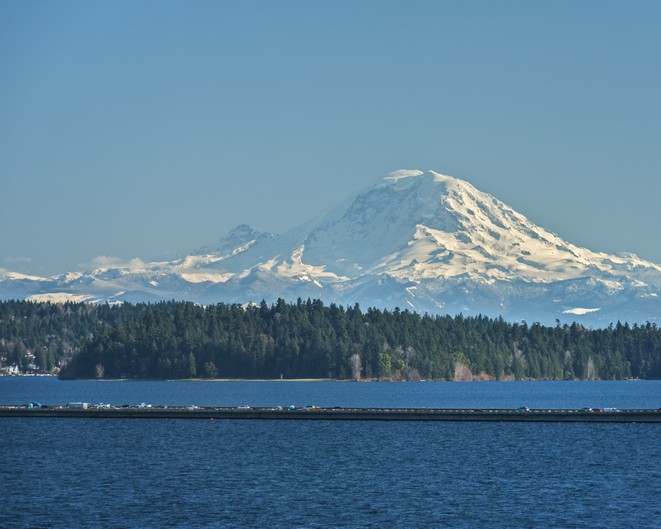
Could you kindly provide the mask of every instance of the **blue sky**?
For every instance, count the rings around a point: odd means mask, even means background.
[[[2,1],[0,8],[0,268],[45,275],[83,268],[98,256],[151,259],[166,253],[182,253],[215,242],[240,222],[259,230],[282,232],[331,207],[393,171],[403,168],[431,169],[465,179],[573,243],[603,252],[629,251],[661,264],[658,230],[661,223],[661,2],[592,0],[540,2],[520,1],[279,1]]]

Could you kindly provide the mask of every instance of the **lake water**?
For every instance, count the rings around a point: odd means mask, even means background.
[[[257,406],[300,405],[375,407],[460,407],[515,408],[523,405],[533,408],[615,407],[620,409],[661,407],[661,381],[594,381],[588,382],[566,381],[470,382],[366,382],[362,383],[346,382],[238,381],[95,381],[91,380],[61,381],[54,377],[0,377],[0,404],[21,404],[35,401],[50,404],[64,404],[77,401],[118,405],[148,403],[159,405]]]
[[[576,424],[276,421],[0,419],[0,481],[3,493],[0,528],[282,527],[319,528],[333,527],[584,528],[661,528],[661,426],[657,424]],[[268,405],[482,407],[580,407],[661,408],[661,381],[606,382],[399,383],[271,382],[131,382],[60,381],[44,377],[0,378],[0,403],[44,402],[54,404],[78,401],[129,404]]]

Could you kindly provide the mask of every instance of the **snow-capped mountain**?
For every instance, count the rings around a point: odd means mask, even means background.
[[[0,275],[0,298],[9,299],[106,301],[110,302],[173,299],[187,299],[201,303],[289,300],[311,297],[330,302],[443,314],[488,315],[532,322],[576,321],[599,326],[618,321],[661,322],[661,267],[630,254],[609,255],[580,248],[538,226],[497,199],[462,180],[431,171],[400,170],[392,174],[325,216],[278,236],[254,231],[247,225],[238,226],[215,245],[202,248],[181,259],[146,263],[137,259],[126,265],[42,278],[6,272]]]

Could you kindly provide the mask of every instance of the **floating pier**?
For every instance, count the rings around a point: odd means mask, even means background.
[[[177,406],[112,406],[104,405],[94,406],[83,403],[73,403],[69,405],[48,406],[44,405],[0,405],[0,418],[76,418],[99,419],[162,419],[267,420],[289,420],[436,421],[509,422],[589,422],[612,423],[661,423],[661,409],[632,409],[624,410],[595,408],[573,409],[500,409],[478,408],[461,409],[431,408],[359,408],[335,407],[331,408],[311,406],[307,407],[247,407]]]

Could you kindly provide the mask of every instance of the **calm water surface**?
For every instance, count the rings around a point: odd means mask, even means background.
[[[299,405],[378,407],[459,407],[514,408],[524,405],[533,408],[579,408],[584,407],[661,408],[661,381],[641,381],[545,382],[450,382],[399,383],[387,382],[360,383],[346,382],[235,381],[229,382],[203,381],[60,381],[54,377],[0,377],[0,404],[20,404],[34,401],[51,404],[63,404],[76,401],[89,402],[95,404],[103,402],[115,405],[149,403],[156,405],[187,405],[250,406]]]
[[[576,424],[272,421],[1,419],[0,481],[3,492],[0,528],[96,527],[109,528],[174,527],[401,527],[590,528],[661,528],[659,493],[661,489],[661,426],[650,424]],[[511,407],[520,405],[564,407],[603,406],[642,408],[661,406],[661,386],[658,382],[403,384],[196,382],[60,382],[54,379],[0,379],[0,402],[66,402],[79,399],[87,402],[223,405],[300,404],[378,406],[460,406]]]

